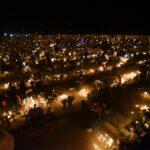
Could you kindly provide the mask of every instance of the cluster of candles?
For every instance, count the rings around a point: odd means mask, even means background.
[[[123,84],[134,79],[134,78],[140,74],[140,71],[134,71],[136,72],[132,72],[125,74],[124,73],[121,77],[121,83]]]
[[[107,149],[111,149],[112,147],[115,143],[112,137],[111,138],[108,134],[104,133],[106,134],[101,134],[98,136],[96,142],[97,140],[97,142],[93,144],[94,149],[97,150]]]
[[[43,97],[40,95],[36,96],[38,97],[33,98],[33,96],[28,97],[23,100],[23,105],[25,113],[27,111],[31,108],[38,107],[39,106],[45,108],[46,106],[47,100]]]

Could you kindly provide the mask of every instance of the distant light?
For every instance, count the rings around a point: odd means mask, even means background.
[[[149,124],[147,123],[146,123],[143,125],[147,128],[149,128]]]
[[[55,60],[55,58],[51,58],[51,61],[54,62]]]
[[[104,67],[100,66],[98,69],[98,70],[103,72],[104,71]]]
[[[23,66],[25,66],[25,62],[23,62]]]
[[[60,95],[60,99],[63,100],[68,98],[69,97],[65,94],[61,94],[63,95]]]
[[[4,89],[8,89],[9,87],[9,83],[5,83],[4,85]]]
[[[126,63],[127,62],[129,58],[124,57],[120,57],[121,62]]]
[[[105,54],[106,59],[108,60],[109,58],[107,54]]]
[[[97,149],[98,149],[98,145],[94,144],[94,148]]]
[[[51,42],[50,47],[54,47],[56,44],[57,43],[52,43]]]
[[[7,36],[7,33],[4,33],[4,36]]]
[[[136,46],[132,47],[135,49],[138,47]]]
[[[80,96],[85,97],[87,97],[88,93],[89,92],[85,89],[81,89],[79,92]]]
[[[140,122],[137,121],[134,123],[138,124]]]
[[[140,110],[149,110],[149,107],[146,105],[142,106],[141,105]]]
[[[89,71],[90,73],[94,73],[95,71],[95,70],[91,68]]]
[[[13,34],[10,34],[10,37],[13,37]]]
[[[144,95],[148,95],[148,91],[147,93],[145,90]]]
[[[139,108],[139,105],[137,104],[136,103],[135,107]]]
[[[113,142],[113,140],[114,139],[110,138],[107,143],[109,146],[112,146]]]
[[[84,38],[81,38],[81,42],[84,43]]]

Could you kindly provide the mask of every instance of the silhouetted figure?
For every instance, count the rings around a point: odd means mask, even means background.
[[[73,96],[69,96],[68,99],[68,108],[71,108],[72,106],[73,100],[74,102],[74,97]]]
[[[20,96],[24,96],[26,91],[26,86],[24,81],[21,81],[19,87],[19,93],[22,95]]]
[[[62,100],[63,108],[66,109],[67,107],[67,101],[66,100]]]

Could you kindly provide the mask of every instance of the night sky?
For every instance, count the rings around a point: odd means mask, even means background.
[[[109,1],[105,0],[105,2],[100,1],[98,2],[94,1],[90,2],[82,2],[78,1],[62,2],[57,1],[48,3],[43,1],[39,2],[26,2],[22,1],[18,2],[6,2],[2,7],[0,11],[1,24],[0,25],[0,32],[30,32],[51,33],[102,33],[123,34],[127,33],[134,34],[150,34],[149,11],[144,2],[144,4],[136,2],[134,3],[125,3],[121,2]]]

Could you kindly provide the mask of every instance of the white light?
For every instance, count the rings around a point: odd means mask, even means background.
[[[141,105],[140,110],[149,110],[149,107],[146,105],[142,106]]]
[[[13,37],[13,34],[10,34],[10,37]]]
[[[143,61],[139,61],[138,64],[143,64],[145,62]]]
[[[126,63],[127,62],[129,58],[121,57],[120,58],[121,62]]]
[[[80,65],[80,61],[79,63],[78,61],[76,65],[79,66]]]
[[[98,69],[98,70],[103,72],[104,70],[104,69],[101,65]]]
[[[65,58],[63,58],[63,59],[65,63],[67,59]]]
[[[8,71],[4,71],[4,74],[7,75],[10,73]]]
[[[60,99],[63,100],[63,99],[67,99],[69,97],[65,94],[61,94],[63,95],[60,95]]]
[[[140,71],[135,71],[137,72],[133,72],[126,74],[122,75],[121,79],[123,84],[127,81],[134,79],[139,73],[140,75]]]
[[[7,114],[12,115],[12,112],[10,111],[7,112],[9,113]]]
[[[37,59],[36,61],[35,59],[35,63],[38,64],[39,64]]]
[[[6,116],[8,114],[5,112],[4,111],[3,116]]]
[[[107,68],[106,69],[110,71],[111,69],[112,71],[112,67],[111,66],[107,66]]]
[[[128,56],[128,54],[125,54],[124,57],[127,58]]]
[[[147,128],[149,128],[149,124],[147,123],[146,123],[143,125]]]
[[[4,85],[4,89],[8,89],[9,87],[9,83],[5,83]]]
[[[73,56],[73,60],[76,60],[78,58],[74,57]]]
[[[126,79],[125,78],[121,78],[121,82],[123,85],[126,81]]]
[[[23,62],[23,66],[25,66],[25,62]]]
[[[39,106],[39,104],[38,100],[33,99],[33,97],[31,96],[26,98],[25,98],[23,102],[23,103],[25,110],[26,111],[28,111],[31,107],[32,109],[35,105],[38,106]]]
[[[51,58],[51,61],[54,62],[55,60],[55,58]]]
[[[91,68],[89,71],[90,73],[94,73],[95,71],[95,70]]]
[[[25,66],[23,69],[24,72],[31,72],[32,71],[30,67],[29,66]]]
[[[108,55],[105,55],[106,59],[108,60],[109,59]]]
[[[85,97],[87,97],[88,93],[89,92],[85,89],[81,89],[79,92],[80,96]]]
[[[98,145],[94,144],[94,148],[97,149],[98,149]]]
[[[107,143],[109,146],[110,147],[111,147],[113,143],[113,139],[111,138],[110,138]]]
[[[120,68],[123,63],[119,62],[116,66],[118,68]]]
[[[139,108],[139,105],[137,104],[134,106],[137,108]]]
[[[133,110],[131,113],[132,114],[134,114]]]
[[[50,47],[54,47],[56,44],[57,43],[52,43],[51,42]]]
[[[145,90],[144,95],[148,95],[148,91],[147,93]]]
[[[137,124],[140,122],[136,121],[136,125]]]

